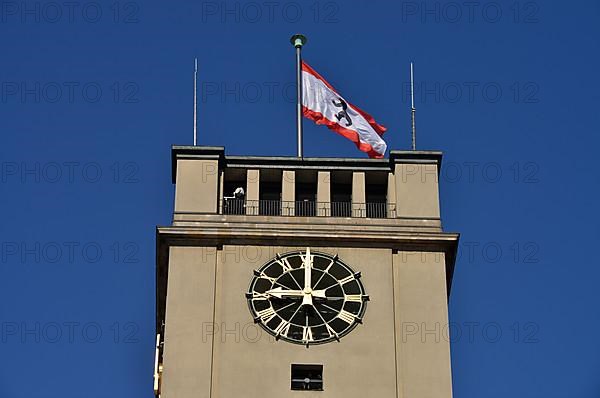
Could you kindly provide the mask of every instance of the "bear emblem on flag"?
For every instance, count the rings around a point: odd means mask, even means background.
[[[302,61],[301,69],[302,77],[302,112],[304,116],[319,125],[325,125],[331,130],[352,141],[360,151],[367,153],[370,158],[383,158],[387,148],[387,144],[382,137],[386,130],[384,126],[376,122],[373,117],[346,99],[321,76],[304,61]]]
[[[347,104],[343,99],[339,98],[338,99],[339,103],[336,103],[334,99],[332,102],[336,107],[342,107],[342,110],[335,115],[335,116],[339,122],[343,118],[347,119],[346,120],[346,127],[351,126],[352,124],[352,120],[348,114],[347,111]]]

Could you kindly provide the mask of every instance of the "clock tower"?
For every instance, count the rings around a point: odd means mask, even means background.
[[[387,159],[264,157],[226,155],[223,147],[176,146],[172,147],[172,176],[175,189],[173,223],[157,228],[155,393],[163,398],[222,397],[276,398],[287,397],[360,398],[450,398],[452,393],[448,320],[448,299],[459,235],[442,231],[438,186],[442,153],[430,151],[392,151]]]

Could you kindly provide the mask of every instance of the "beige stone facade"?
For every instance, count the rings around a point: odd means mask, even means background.
[[[359,397],[448,398],[452,396],[449,341],[444,338],[423,338],[423,328],[442,327],[448,323],[448,298],[459,234],[442,232],[438,187],[441,158],[440,152],[392,151],[388,160],[273,157],[226,157],[221,147],[173,147],[173,181],[176,185],[173,225],[157,228],[157,332],[159,339],[156,373],[160,375],[160,396],[168,398],[209,397],[299,397],[348,398]],[[307,249],[337,256],[361,275],[361,280],[370,298],[362,323],[337,342],[306,346],[278,340],[254,322],[246,297],[253,272],[280,253]],[[322,366],[322,391],[297,391],[290,388],[291,364],[317,364]]]

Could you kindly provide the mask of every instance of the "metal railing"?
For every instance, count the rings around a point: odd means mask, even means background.
[[[222,200],[221,214],[234,215],[242,215],[246,214],[246,202],[244,199],[230,198],[226,198]]]
[[[222,201],[221,214],[232,215],[256,215],[279,216],[325,217],[389,218],[396,218],[396,213],[395,204],[380,202],[361,203],[343,202],[318,202],[305,200],[301,201],[259,200],[249,200],[233,198],[226,198]]]

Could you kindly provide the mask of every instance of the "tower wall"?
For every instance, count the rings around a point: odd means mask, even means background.
[[[192,397],[243,397],[319,396],[328,398],[377,397],[452,397],[448,327],[448,296],[459,235],[441,231],[437,177],[442,155],[437,152],[393,152],[387,160],[345,159],[310,159],[225,156],[222,147],[173,147],[174,182],[176,186],[174,224],[157,229],[157,332],[163,337],[159,360],[162,366],[161,396],[169,398]],[[276,339],[254,321],[245,294],[256,270],[280,253],[308,248],[312,251],[336,255],[358,273],[370,299],[362,323],[336,342],[306,346]],[[292,364],[318,364],[323,366],[323,391],[291,391],[290,368]],[[244,197],[232,196],[231,190],[238,185],[244,189]],[[349,196],[349,203],[334,203],[333,198],[345,197]],[[297,189],[303,189],[301,202],[297,196]]]

